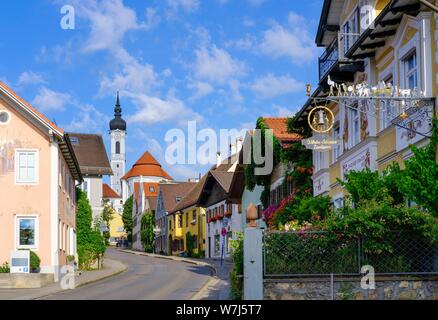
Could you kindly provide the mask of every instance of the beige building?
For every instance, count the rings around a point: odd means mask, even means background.
[[[69,137],[66,133],[18,96],[4,84],[0,82],[0,264],[10,260],[11,251],[26,249],[34,251],[41,259],[41,273],[53,273],[57,282],[60,267],[67,264],[67,256],[76,254],[76,209],[75,186],[82,182],[82,176]]]

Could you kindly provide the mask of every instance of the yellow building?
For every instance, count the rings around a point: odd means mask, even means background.
[[[344,192],[336,179],[342,180],[349,171],[368,168],[380,172],[393,162],[401,163],[412,155],[409,145],[423,146],[429,142],[432,115],[436,113],[435,102],[438,91],[438,52],[436,39],[438,39],[438,16],[429,7],[415,0],[392,1],[388,0],[325,0],[316,37],[316,44],[326,49],[319,59],[319,82],[316,89],[298,114],[301,120],[307,122],[308,114],[315,105],[325,105],[334,113],[334,126],[328,133],[331,138],[339,140],[340,144],[327,151],[314,151],[314,195],[330,195],[336,207],[343,205]],[[418,101],[422,108],[416,108],[412,100]],[[376,98],[383,95],[387,98]]]
[[[186,196],[182,198],[174,208],[169,211],[168,222],[168,253],[171,255],[177,255],[188,250],[187,241],[187,233],[194,237],[194,253],[202,255],[205,251],[205,244],[206,224],[205,209],[196,205],[205,182],[205,175],[189,192]]]
[[[109,230],[110,232],[110,243],[118,239],[126,239],[127,235],[124,229],[124,226],[122,218],[123,210],[123,202],[121,197],[107,184],[103,184],[102,189],[102,193],[103,203],[109,205],[113,208],[115,212],[113,218],[110,222]]]

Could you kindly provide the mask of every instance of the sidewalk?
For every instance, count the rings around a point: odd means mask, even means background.
[[[103,269],[92,271],[82,271],[80,275],[76,277],[75,282],[76,287],[78,287],[98,281],[118,274],[126,270],[126,266],[122,262],[106,258],[103,262]],[[0,300],[32,300],[40,298],[63,291],[59,282],[41,288],[35,289],[0,289]]]
[[[230,300],[230,285],[229,274],[233,265],[231,260],[224,260],[222,267],[220,260],[214,259],[208,259],[190,258],[174,256],[167,256],[142,252],[128,249],[119,249],[120,251],[133,254],[147,256],[155,258],[165,259],[195,264],[197,265],[209,267],[212,271],[213,275],[212,279],[208,281],[201,290],[192,296],[191,300]]]
[[[234,264],[229,260],[224,260],[222,266],[220,260],[212,259],[205,259],[206,262],[213,266],[216,270],[216,276],[214,277],[214,281],[209,281],[204,288],[192,297],[192,300],[230,300],[230,280],[229,275],[232,268]]]

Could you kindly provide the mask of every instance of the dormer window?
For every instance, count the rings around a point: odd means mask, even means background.
[[[149,192],[151,192],[151,193],[155,192],[155,190],[153,186],[150,186],[149,188]]]
[[[180,196],[176,196],[176,202],[179,203],[182,199],[182,197]]]

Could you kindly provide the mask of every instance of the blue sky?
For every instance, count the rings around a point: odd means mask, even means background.
[[[315,47],[314,40],[323,0],[143,0],[40,0],[2,1],[0,8],[0,57],[0,80],[5,82],[25,99],[66,130],[76,132],[99,133],[103,135],[108,146],[108,122],[112,118],[116,91],[120,90],[124,118],[128,122],[127,163],[128,169],[144,151],[150,150],[176,180],[196,177],[208,167],[199,165],[167,165],[164,160],[166,145],[164,138],[166,132],[173,128],[187,129],[187,120],[197,120],[198,128],[227,129],[253,128],[259,116],[288,116],[298,110],[306,100],[305,83],[317,83],[317,60],[322,50]],[[75,8],[75,30],[63,30],[60,26],[62,15],[59,10],[67,3]]]

